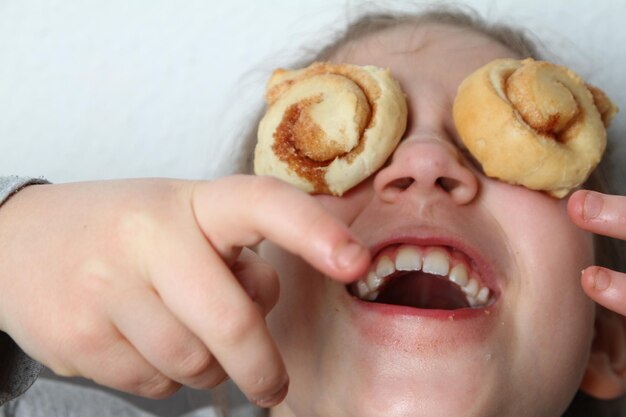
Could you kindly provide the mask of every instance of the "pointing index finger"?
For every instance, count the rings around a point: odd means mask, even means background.
[[[369,262],[369,251],[352,235],[347,226],[329,212],[317,201],[307,194],[278,180],[268,177],[234,176],[211,182],[196,183],[192,203],[198,223],[213,246],[226,261],[233,261],[240,247],[254,245],[266,238],[289,252],[299,255],[316,268],[335,279],[347,282],[354,280],[365,271]]]

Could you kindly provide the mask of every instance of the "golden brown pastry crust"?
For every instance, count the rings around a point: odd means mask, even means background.
[[[315,63],[304,69],[289,71],[281,69],[275,71],[268,83],[266,95],[267,111],[259,125],[257,145],[255,151],[254,170],[257,175],[271,175],[282,179],[308,192],[341,195],[379,169],[394,150],[406,127],[407,113],[406,99],[398,84],[391,76],[389,71],[371,66],[337,65],[326,63]]]
[[[486,175],[514,184],[519,184],[531,189],[545,191],[554,197],[562,198],[585,181],[601,159],[606,147],[606,128],[617,109],[601,90],[586,85],[581,78],[569,69],[543,61],[506,59],[498,59],[479,69],[461,83],[453,108],[454,121],[461,140],[481,165]]]

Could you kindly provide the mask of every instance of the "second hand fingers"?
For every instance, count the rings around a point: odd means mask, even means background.
[[[573,222],[578,226],[591,232],[619,239],[626,240],[626,197],[613,195],[609,195],[587,190],[581,190],[573,194],[568,202],[568,211]]]
[[[152,273],[156,289],[167,306],[181,322],[185,324],[208,348],[229,376],[251,401],[261,406],[273,405],[282,399],[286,393],[288,378],[284,364],[271,336],[261,313],[218,254],[209,247],[201,235],[197,235],[195,245],[192,241],[184,247],[178,244],[176,253],[169,253],[178,261],[179,269],[168,269],[168,263],[155,264]]]
[[[95,330],[81,337],[82,341],[76,342],[72,345],[77,353],[71,356],[72,363],[70,372],[63,368],[59,369],[51,368],[54,372],[69,376],[74,375],[86,377],[99,384],[123,391],[150,398],[165,398],[178,390],[180,385],[157,370],[120,334],[114,328],[104,329],[100,326],[93,326]]]
[[[211,388],[223,381],[226,375],[219,364],[200,340],[168,311],[160,298],[153,289],[146,286],[142,286],[122,292],[116,297],[114,308],[110,308],[110,315],[117,328],[136,349],[157,369],[165,375],[173,380],[196,389]]]
[[[610,270],[602,267],[594,266],[584,269],[581,280],[583,288],[589,297],[599,304],[609,309],[622,315],[626,315],[626,274]]]

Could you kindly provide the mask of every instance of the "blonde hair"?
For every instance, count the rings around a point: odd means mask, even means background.
[[[537,59],[547,59],[544,46],[527,31],[506,24],[486,22],[476,11],[468,7],[432,5],[421,7],[418,13],[396,12],[383,12],[365,13],[349,24],[343,32],[331,42],[313,53],[294,61],[290,67],[296,68],[308,66],[311,62],[328,60],[340,49],[363,36],[401,25],[446,24],[480,33],[498,42],[523,57],[531,57]],[[622,399],[611,401],[599,401],[578,391],[563,417],[589,416],[600,417],[618,415],[623,408]],[[623,242],[601,236],[595,236],[596,263],[612,269],[622,269],[625,263]],[[614,191],[609,188],[610,166],[606,157],[598,168],[593,172],[585,185],[586,188],[606,193]],[[255,128],[246,137],[246,151],[240,164],[244,172],[251,173],[254,143],[256,142],[256,127],[262,115],[260,112],[257,121],[251,126]],[[612,146],[610,140],[606,154],[610,154]]]

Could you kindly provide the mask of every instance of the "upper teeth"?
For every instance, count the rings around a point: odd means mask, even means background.
[[[459,260],[452,258],[449,252],[444,248],[436,247],[426,249],[413,246],[402,246],[395,250],[387,251],[376,259],[372,265],[366,277],[359,280],[354,285],[358,297],[367,300],[375,300],[378,296],[381,288],[396,271],[420,271],[444,277],[459,286],[466,296],[470,307],[483,307],[488,303],[491,293],[489,288],[481,285],[469,266]]]

